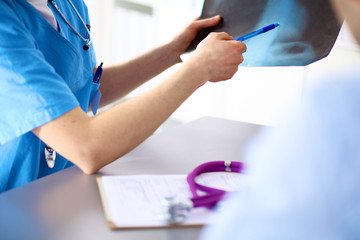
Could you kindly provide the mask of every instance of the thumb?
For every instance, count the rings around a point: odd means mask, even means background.
[[[234,38],[232,36],[225,32],[217,32],[215,35],[216,38],[220,40],[234,40]]]

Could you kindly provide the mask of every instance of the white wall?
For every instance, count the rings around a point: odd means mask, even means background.
[[[330,69],[340,69],[349,65],[360,63],[360,52],[345,26],[332,52],[327,58],[305,67],[248,68],[241,68],[231,81],[214,84],[209,83],[200,89],[192,96],[172,115],[171,119],[182,122],[190,121],[206,115],[263,124],[276,125],[284,110],[301,103],[304,91],[316,84],[311,79]],[[140,13],[130,9],[123,9],[116,7],[121,0],[86,0],[92,19],[94,42],[97,51],[98,59],[108,64],[127,59],[168,40],[178,32],[190,21],[201,13],[203,0],[126,0],[152,9],[152,15]],[[153,82],[159,82],[179,66],[175,66],[156,78]],[[149,83],[129,96],[133,96],[153,86],[154,83]],[[184,61],[189,56],[184,55]]]

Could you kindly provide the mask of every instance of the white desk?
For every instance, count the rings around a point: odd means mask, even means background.
[[[0,240],[16,239],[37,240],[45,239],[49,240],[56,239],[76,240],[111,239],[145,240],[154,239],[189,240],[198,239],[201,228],[193,228],[146,230],[120,230],[114,231],[109,229],[106,223],[97,185],[95,179],[97,175],[122,174],[184,174],[189,172],[200,163],[215,160],[233,160],[242,161],[243,146],[254,133],[258,130],[260,126],[245,123],[207,117],[173,128],[161,133],[154,135],[128,154],[104,168],[96,175],[85,175],[76,167],[72,167],[19,188],[0,194]]]

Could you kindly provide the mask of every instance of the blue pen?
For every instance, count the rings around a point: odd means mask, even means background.
[[[274,23],[276,24],[272,24],[260,29],[245,35],[241,37],[234,39],[237,41],[244,41],[248,39],[256,36],[269,31],[279,26],[280,24],[278,23]]]

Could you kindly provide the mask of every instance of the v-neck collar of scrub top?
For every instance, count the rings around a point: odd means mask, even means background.
[[[73,33],[68,30],[66,34],[66,31],[67,27],[71,28],[67,25],[67,24],[61,17],[58,12],[54,9],[52,5],[48,5],[50,9],[54,15],[57,22],[58,28],[58,30],[54,29],[54,28],[44,17],[37,9],[36,10],[32,4],[31,4],[26,0],[17,0],[30,10],[34,12],[34,16],[41,20],[47,28],[50,28],[50,32],[54,35],[54,34],[70,47],[78,56],[79,59],[81,54],[79,50],[75,48],[71,42],[67,39],[71,39],[67,36]],[[61,1],[60,3],[57,5],[61,5]]]
[[[49,8],[47,0],[27,0],[27,2],[33,6],[49,23],[50,25],[54,27],[54,29],[58,30],[58,26],[57,21],[51,9]]]

